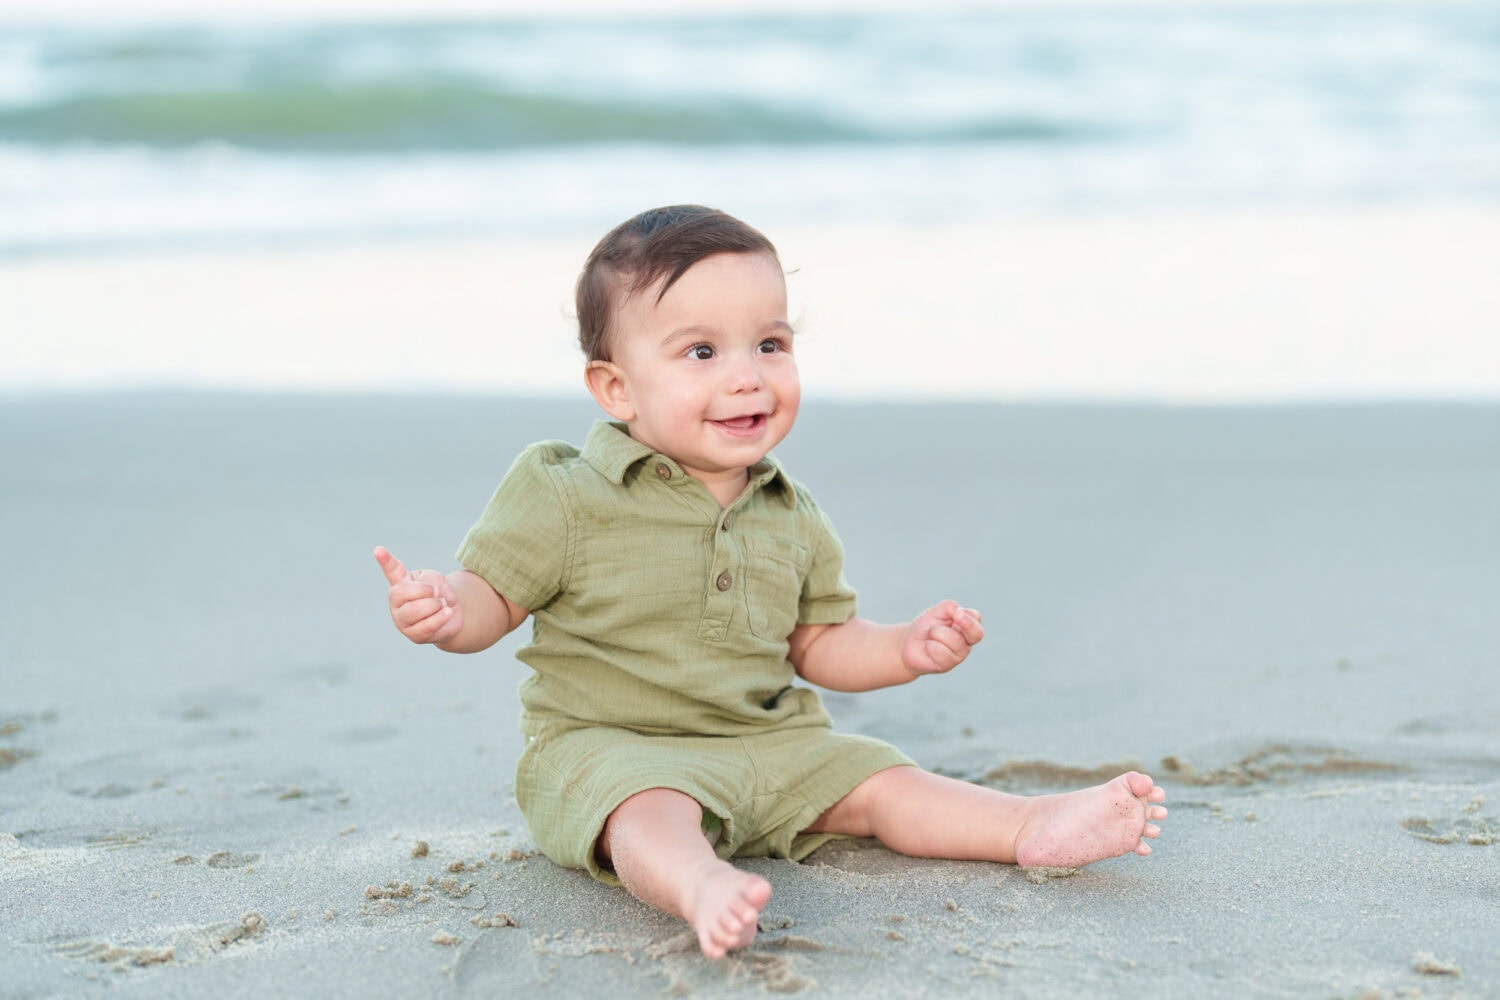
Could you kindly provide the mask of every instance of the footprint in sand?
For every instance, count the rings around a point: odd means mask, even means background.
[[[57,776],[57,784],[71,796],[89,799],[117,799],[157,791],[167,787],[169,780],[182,773],[181,769],[161,769],[145,762],[141,754],[132,752],[96,757],[65,768]]]
[[[107,964],[121,970],[159,965],[214,955],[240,943],[259,936],[265,929],[266,923],[260,912],[250,911],[237,920],[195,927],[179,928],[171,933],[171,943],[164,945],[120,945],[105,941],[71,941],[58,946],[55,951],[59,956],[77,961]]]
[[[112,965],[118,968],[141,967],[171,963],[175,960],[175,949],[171,947],[140,947],[120,946],[104,942],[79,941],[65,944],[56,949],[56,954],[62,957],[84,962],[95,962]]]
[[[1400,773],[1404,767],[1393,763],[1365,760],[1336,747],[1280,744],[1268,744],[1237,760],[1218,768],[1203,769],[1177,754],[1164,757],[1161,762],[1161,773],[1165,779],[1178,784],[1205,786],[1245,786],[1274,782],[1283,782],[1304,777],[1343,777]]]
[[[744,953],[739,959],[752,979],[761,983],[767,991],[782,993],[798,992],[814,987],[817,981],[797,973],[789,960],[781,956],[752,951]]]
[[[257,853],[240,853],[225,851],[219,851],[207,857],[206,864],[210,867],[220,869],[226,869],[246,867],[260,859],[261,855]]]
[[[1402,822],[1402,827],[1415,837],[1436,844],[1466,844],[1476,846],[1491,846],[1500,838],[1500,822],[1493,818],[1478,815],[1484,804],[1483,798],[1475,798],[1454,817],[1447,820],[1436,820],[1424,817],[1411,817]]]
[[[347,804],[350,798],[343,788],[314,774],[304,774],[301,782],[283,781],[274,782],[262,781],[253,786],[248,794],[253,797],[270,797],[279,802],[296,802],[301,806],[313,811],[322,812]]]

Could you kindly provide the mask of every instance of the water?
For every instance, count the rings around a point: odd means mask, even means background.
[[[790,222],[943,222],[1038,214],[1329,202],[1486,201],[1500,199],[1500,4],[1399,4],[1240,8],[1234,6],[795,15],[383,24],[0,27],[0,255],[17,256],[88,250],[578,230],[595,233],[649,204],[702,200],[772,227]]]

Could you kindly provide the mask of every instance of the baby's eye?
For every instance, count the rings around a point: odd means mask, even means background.
[[[787,345],[781,338],[768,338],[760,343],[757,348],[758,352],[764,354],[771,354],[786,350]]]
[[[714,349],[711,345],[705,344],[698,344],[689,348],[686,355],[691,359],[703,361],[710,360],[716,355]]]

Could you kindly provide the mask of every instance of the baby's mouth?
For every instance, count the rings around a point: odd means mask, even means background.
[[[710,421],[730,433],[739,434],[751,434],[760,430],[764,425],[767,419],[767,414],[754,414],[722,420]]]

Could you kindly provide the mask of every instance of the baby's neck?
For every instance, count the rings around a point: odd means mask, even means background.
[[[723,478],[707,478],[701,474],[689,473],[704,485],[722,509],[728,508],[745,490],[749,481],[748,469],[740,469],[735,472],[725,473]]]

